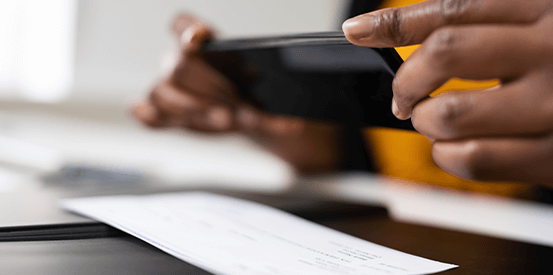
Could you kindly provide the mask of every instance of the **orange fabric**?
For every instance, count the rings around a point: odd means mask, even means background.
[[[446,173],[437,167],[432,160],[431,151],[431,145],[425,137],[417,133],[406,131],[377,128],[366,129],[366,137],[372,148],[376,164],[383,174],[396,177],[446,187],[476,192],[496,194],[496,195],[515,196],[528,190],[525,185],[509,183],[489,183],[470,181],[457,178]],[[442,92],[455,90],[460,91],[488,88],[497,85],[499,81],[468,81],[453,79],[434,92],[432,96]],[[422,0],[388,0],[382,7],[397,7],[422,2]],[[395,48],[401,56],[405,60],[418,46]]]

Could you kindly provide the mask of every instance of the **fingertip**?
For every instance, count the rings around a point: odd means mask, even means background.
[[[400,109],[397,104],[395,100],[396,99],[392,99],[392,112],[396,118],[400,119],[401,120],[406,120],[410,118],[411,116],[411,112],[407,111],[407,112]]]
[[[411,112],[407,111],[408,112],[400,112],[400,116],[399,114],[398,119],[403,120],[407,120],[411,118]]]
[[[465,179],[473,180],[479,177],[475,163],[479,161],[475,159],[476,146],[475,148],[476,141],[438,141],[433,143],[432,150],[432,156],[435,163],[439,168],[448,173],[457,177]]]
[[[180,37],[185,30],[192,24],[198,20],[195,17],[190,14],[186,13],[181,13],[174,17],[172,21],[170,29],[176,37]]]
[[[200,22],[195,22],[183,32],[180,38],[180,42],[183,47],[185,51],[198,51],[203,44],[212,38],[212,32],[207,26]]]
[[[405,97],[405,92],[401,92],[404,90],[402,87],[405,82],[401,80],[402,75],[403,65],[398,71],[392,82],[393,97],[392,100],[392,112],[396,118],[403,120],[410,119],[412,110],[406,103]],[[405,109],[410,108],[407,110]]]
[[[131,114],[134,118],[143,123],[149,126],[154,127],[158,126],[160,122],[159,111],[148,101],[143,101],[134,105],[131,109]]]
[[[458,172],[455,166],[456,155],[458,155],[459,149],[457,145],[449,142],[438,142],[432,142],[432,157],[436,165],[441,169],[446,172],[457,176]]]
[[[374,16],[370,13],[368,14],[364,14],[347,20],[342,24],[342,29],[347,39],[352,43],[357,45],[362,41],[360,40],[368,38],[372,35],[374,27]]]

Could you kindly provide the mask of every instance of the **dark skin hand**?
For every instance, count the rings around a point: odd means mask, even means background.
[[[227,78],[208,64],[202,57],[200,49],[203,45],[214,37],[214,32],[198,19],[190,15],[180,15],[173,20],[172,31],[180,45],[180,54],[177,64],[170,74],[166,76],[155,85],[147,99],[135,105],[131,111],[132,115],[145,125],[156,128],[183,128],[205,133],[219,133],[240,132],[253,139],[273,153],[288,162],[301,174],[312,174],[328,172],[337,169],[341,158],[339,144],[341,130],[337,127],[321,123],[311,122],[291,117],[270,115],[254,108],[239,98],[235,87]]]
[[[385,9],[350,19],[344,23],[343,28],[348,40],[354,44],[366,47],[392,47],[422,44],[405,62],[398,72],[393,84],[394,95],[393,112],[399,119],[411,118],[415,128],[433,142],[433,157],[436,164],[445,171],[463,178],[493,181],[511,181],[543,184],[553,188],[553,0],[430,0],[419,4],[399,8]],[[446,93],[428,99],[428,95],[452,78],[458,78],[475,80],[500,79],[501,85],[483,91]]]

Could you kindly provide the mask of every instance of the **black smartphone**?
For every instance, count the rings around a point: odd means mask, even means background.
[[[409,130],[414,130],[410,120],[400,121],[391,113],[392,87],[392,80],[403,61],[393,48],[362,48],[349,43],[342,32],[319,33],[272,37],[212,41],[203,48],[203,54],[208,63],[220,71],[236,84],[243,98],[259,108],[269,113],[296,116],[309,119],[336,123],[352,127],[376,126]]]

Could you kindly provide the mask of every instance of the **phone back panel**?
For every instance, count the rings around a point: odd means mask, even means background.
[[[243,98],[262,110],[274,114],[297,116],[308,119],[331,122],[354,127],[375,126],[413,130],[410,120],[402,121],[394,117],[391,111],[392,89],[391,82],[402,61],[394,49],[378,49],[358,47],[349,43],[341,33],[326,33],[265,38],[219,41],[210,42],[204,50],[206,60],[236,84]]]

